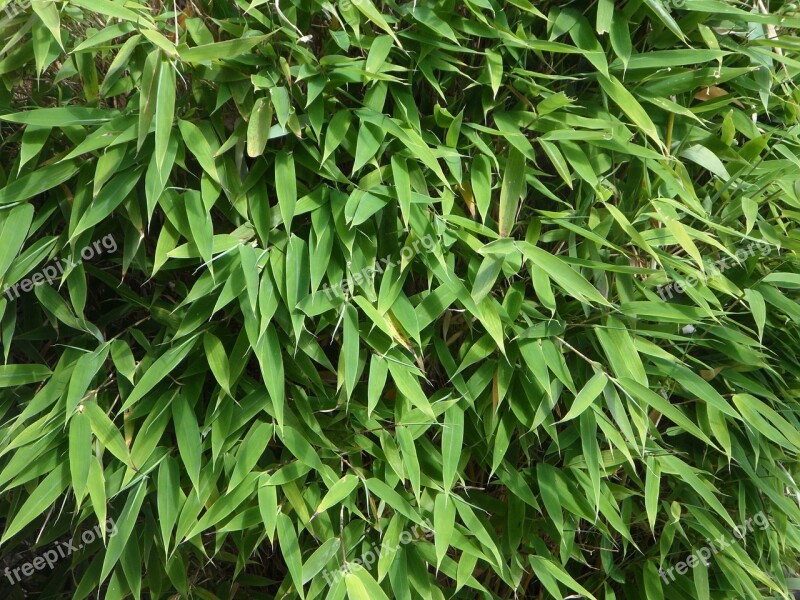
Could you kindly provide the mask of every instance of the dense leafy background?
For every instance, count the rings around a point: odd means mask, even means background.
[[[478,0],[321,2],[316,0],[144,3],[140,0],[35,0],[32,5],[9,3],[0,27],[0,278],[3,289],[70,258],[63,280],[0,301],[0,506],[3,567],[17,567],[54,544],[113,517],[119,532],[12,586],[2,577],[3,597],[61,597],[328,598],[763,598],[788,593],[800,550],[798,499],[800,291],[800,199],[797,5],[778,1],[654,0],[555,2]],[[769,522],[667,586],[658,574],[761,511]],[[415,540],[328,586],[329,572],[360,557],[377,541],[396,548],[402,533],[423,522]],[[81,262],[82,248],[112,238],[119,247]],[[692,276],[698,281],[679,295],[657,287]]]

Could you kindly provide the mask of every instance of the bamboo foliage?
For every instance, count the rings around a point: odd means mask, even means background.
[[[260,0],[248,1],[36,0],[6,3],[0,26],[0,547],[6,597],[89,598],[465,598],[786,598],[798,585],[800,408],[800,260],[800,185],[799,9],[784,1],[650,0],[533,3],[528,0]]]

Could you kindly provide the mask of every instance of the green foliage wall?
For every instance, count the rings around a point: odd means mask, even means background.
[[[0,29],[0,500],[3,597],[202,598],[751,598],[780,597],[795,587],[800,537],[798,504],[800,289],[800,184],[797,6],[779,1],[655,0],[564,2],[469,0],[252,1],[37,0],[6,4]],[[70,540],[76,548],[43,567],[34,559]],[[93,543],[77,544],[98,525]]]

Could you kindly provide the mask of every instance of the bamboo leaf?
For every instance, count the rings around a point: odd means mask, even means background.
[[[519,206],[519,202],[525,187],[525,156],[512,146],[509,151],[500,194],[498,233],[502,236],[508,236],[513,228]]]

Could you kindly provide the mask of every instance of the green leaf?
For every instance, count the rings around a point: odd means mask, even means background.
[[[399,391],[415,406],[421,410],[430,417],[434,417],[433,410],[427,397],[422,390],[418,380],[412,373],[409,366],[389,361],[388,368]]]
[[[685,37],[680,26],[671,15],[669,10],[663,1],[664,0],[644,0],[644,2],[657,16],[667,27],[671,31],[680,39],[684,41]]]
[[[79,168],[74,161],[65,161],[44,166],[36,171],[15,179],[0,189],[0,205],[10,204],[24,201],[57,187],[72,178]]]
[[[211,61],[220,61],[234,58],[247,53],[254,47],[269,39],[270,35],[261,35],[229,40],[192,47],[183,47],[179,48],[180,59],[185,62],[190,63],[201,63]]]
[[[276,155],[275,162],[275,184],[281,217],[287,233],[291,231],[291,226],[295,213],[297,201],[297,195],[295,165],[293,156],[282,151]]]
[[[185,395],[180,393],[172,400],[172,413],[181,461],[185,467],[192,484],[197,491],[200,487],[200,478],[202,443],[200,431],[194,411]]]
[[[355,388],[359,365],[359,344],[360,340],[358,328],[358,318],[356,309],[352,305],[348,304],[344,306],[343,333],[344,341],[342,349],[342,356],[344,360],[345,374],[345,387],[348,398],[351,396]]]
[[[333,485],[328,491],[314,512],[315,516],[339,504],[352,493],[359,484],[359,480],[355,475],[347,474]]]
[[[638,382],[628,378],[623,378],[619,380],[623,387],[637,399],[645,403],[664,415],[684,430],[690,433],[710,446],[714,446],[713,442],[709,439],[705,433],[698,427],[679,409],[666,400],[660,395],[645,387]]]
[[[154,50],[148,55],[144,64],[140,83],[139,104],[139,113],[137,129],[137,152],[141,149],[150,130],[153,117],[155,113],[158,100],[158,88],[161,68],[164,64],[158,50]]]
[[[584,302],[595,302],[609,307],[610,303],[588,281],[560,258],[544,250],[526,242],[516,244],[523,253],[526,259],[530,260],[545,271],[549,277],[567,293]]]
[[[341,144],[349,130],[352,119],[352,113],[348,110],[340,110],[335,113],[331,119],[325,137],[324,151],[321,162],[325,163],[332,154]]]
[[[745,289],[745,296],[749,305],[759,333],[759,340],[762,340],[766,323],[767,313],[766,304],[762,294],[755,290],[749,289]]]
[[[552,578],[557,580],[572,590],[577,592],[588,598],[596,598],[591,593],[582,586],[562,567],[544,557],[540,556],[529,555],[529,561],[534,571],[538,577],[548,579]],[[558,591],[556,595],[561,595]],[[554,590],[550,590],[552,594]]]
[[[177,461],[171,457],[166,457],[159,467],[157,482],[157,498],[158,520],[165,552],[169,549],[171,533],[177,521],[182,502],[182,496],[179,469]]]
[[[227,355],[223,346],[219,338],[208,332],[203,335],[203,343],[207,361],[215,378],[225,392],[231,396],[230,379],[230,368]]]
[[[514,226],[521,196],[525,188],[525,156],[514,147],[510,147],[503,178],[500,195],[498,233],[502,236],[509,236]]]
[[[44,365],[0,365],[0,388],[4,388],[13,387],[35,383],[42,381],[50,377],[53,373]]]
[[[192,337],[179,345],[168,350],[162,355],[148,368],[124,403],[120,410],[123,411],[138,403],[147,394],[166,378],[186,357],[192,349],[196,338]]]
[[[277,490],[276,486],[270,485],[261,485],[258,490],[258,501],[259,511],[267,537],[272,540],[275,532],[279,510],[277,499]]]
[[[122,5],[111,0],[69,0],[72,4],[82,7],[88,10],[102,14],[113,18],[140,23],[148,24],[148,19],[143,15],[146,13],[137,13],[122,6]]]
[[[277,530],[281,553],[288,567],[292,582],[294,583],[295,591],[301,598],[305,597],[303,585],[303,571],[302,558],[295,527],[291,519],[284,514],[279,514],[277,521]]]
[[[502,81],[503,73],[503,65],[502,56],[498,53],[492,50],[487,50],[486,53],[487,65],[491,87],[493,93],[493,97],[496,97]]]
[[[731,177],[728,171],[723,163],[716,154],[707,148],[698,144],[696,144],[684,149],[681,153],[681,157],[689,160],[705,168],[725,181],[728,181]]]
[[[87,391],[95,377],[102,367],[108,355],[109,347],[107,344],[103,344],[96,351],[84,354],[77,361],[70,380],[66,398],[66,415],[67,419],[71,418],[82,401],[88,398]]]
[[[655,125],[648,114],[635,98],[621,82],[612,75],[607,76],[599,75],[598,80],[603,90],[622,110],[632,121],[637,126],[661,148],[664,149],[664,145],[660,137]]]
[[[92,431],[89,417],[83,413],[79,413],[69,421],[69,465],[73,490],[79,507],[86,492],[88,482],[90,466],[92,459]]]
[[[111,452],[117,459],[126,464],[130,464],[130,457],[128,448],[119,430],[101,408],[96,404],[92,402],[88,402],[82,405],[84,414],[88,417],[93,432],[101,444]]]
[[[113,110],[75,106],[69,107],[41,108],[15,113],[0,115],[0,120],[16,123],[41,127],[58,127],[99,124],[119,116],[118,112]]]
[[[381,358],[377,355],[373,354],[370,359],[370,363],[368,383],[368,414],[372,414],[379,402],[385,386],[389,367],[387,361]]]
[[[270,324],[265,331],[256,350],[263,377],[271,400],[274,413],[279,428],[283,429],[283,420],[285,396],[284,375],[284,367],[281,349],[275,327]]]
[[[103,558],[102,567],[100,577],[101,581],[105,580],[120,558],[126,544],[133,532],[136,525],[138,515],[146,494],[147,482],[143,480],[136,488],[128,493],[126,502],[119,516],[114,522],[116,531],[115,535],[111,536]]]
[[[477,155],[474,160],[471,171],[471,185],[473,194],[481,219],[485,221],[491,203],[492,187],[492,178],[491,165],[489,159],[483,155]]]
[[[355,600],[390,600],[368,571],[359,565],[353,572],[348,573],[345,577],[348,598]]]
[[[655,532],[661,478],[660,477],[660,469],[657,462],[651,457],[646,460],[645,501],[645,505],[648,521],[652,530]]]
[[[130,169],[110,180],[102,189],[92,203],[91,207],[85,212],[71,233],[71,240],[75,238],[103,221],[126,199],[139,181],[142,172],[137,169]]]
[[[70,483],[70,475],[68,466],[66,462],[62,462],[43,479],[26,500],[8,524],[0,542],[3,543],[21,531],[27,525],[52,506]]]
[[[174,116],[176,93],[176,78],[175,71],[168,61],[162,61],[159,76],[155,112],[155,146],[156,164],[158,168],[162,170],[167,154],[167,149],[171,133]]]
[[[257,99],[255,103],[248,122],[247,131],[247,154],[251,157],[256,157],[263,154],[269,137],[269,130],[273,116],[272,105],[263,97]]]
[[[434,540],[435,544],[437,565],[437,571],[450,546],[454,529],[455,517],[456,511],[454,501],[448,494],[437,494],[434,509],[434,529],[436,533]]]
[[[402,158],[395,155],[391,158],[392,172],[394,176],[397,196],[400,206],[403,219],[407,227],[410,221],[412,197],[410,178],[406,161]]]
[[[595,400],[607,385],[608,379],[604,373],[596,373],[586,384],[575,398],[567,414],[561,422],[570,420],[582,414]]]
[[[193,154],[202,168],[214,181],[219,182],[220,178],[214,159],[214,153],[209,142],[203,134],[199,127],[192,123],[184,120],[178,120],[179,128],[184,142],[189,151]]]
[[[64,46],[61,37],[61,23],[59,13],[55,1],[32,0],[31,6],[38,17],[51,33],[63,50]]]
[[[403,49],[403,47],[396,35],[379,10],[375,6],[372,0],[361,0],[358,2],[353,4],[365,17],[391,36],[397,46]]]
[[[442,434],[442,447],[443,465],[442,469],[443,477],[443,486],[446,491],[451,490],[456,479],[457,469],[461,456],[464,437],[464,412],[457,404],[453,404],[445,413],[444,428]]]

